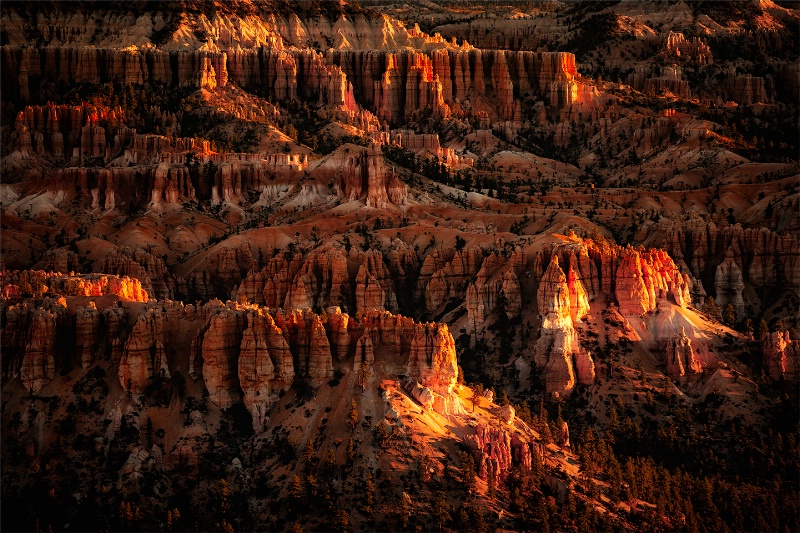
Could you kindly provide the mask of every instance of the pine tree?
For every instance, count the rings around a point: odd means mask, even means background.
[[[313,439],[309,438],[305,449],[304,456],[305,463],[308,465],[312,462],[315,452]]]
[[[531,460],[531,469],[530,473],[531,481],[535,486],[538,485],[544,473],[544,468],[541,457],[537,448],[532,455]]]
[[[329,448],[328,453],[327,462],[326,460],[326,465],[330,470],[334,467],[336,463],[335,454],[333,450]]]
[[[351,400],[351,407],[348,416],[348,425],[352,431],[358,424],[359,420],[359,413],[357,409],[357,405],[354,397]]]
[[[510,404],[510,401],[507,394],[505,390],[501,390],[500,394],[500,398],[499,398],[501,407],[502,406],[506,406]]]
[[[613,434],[617,433],[620,429],[620,425],[618,413],[615,406],[613,404],[610,408],[608,416],[607,423],[609,431]]]
[[[429,453],[422,453],[418,460],[418,473],[420,482],[425,483],[431,480],[430,467],[431,460]]]
[[[228,512],[230,508],[229,493],[230,493],[227,482],[225,479],[219,481],[218,496],[218,508],[223,518],[227,517]]]
[[[468,511],[467,513],[466,503],[460,508],[457,519],[457,524],[460,530],[468,531],[472,529]]]
[[[133,520],[133,514],[130,503],[122,501],[119,508],[119,513],[120,521],[124,524],[129,526]]]
[[[306,494],[312,497],[318,495],[318,485],[317,478],[310,474],[305,477],[305,488]]]
[[[721,318],[721,311],[720,306],[717,305],[713,297],[709,296],[706,300],[705,307],[705,311],[708,316],[714,320],[719,322]]]
[[[479,402],[480,398],[482,397],[484,392],[484,388],[482,384],[477,384],[473,386],[473,393],[471,398],[472,408],[473,413],[476,406]]]
[[[334,530],[337,531],[344,532],[349,531],[350,527],[350,518],[348,513],[344,509],[339,509],[336,514],[335,519],[334,526]]]
[[[475,463],[472,455],[466,452],[460,452],[460,458],[463,482],[468,490],[473,490],[475,486],[475,479],[476,475],[475,468]]]
[[[225,520],[223,519],[221,523],[219,523],[215,524],[215,529],[222,532],[223,533],[234,533],[235,531],[234,527],[229,523]]]
[[[515,407],[516,412],[516,416],[528,424],[532,424],[532,417],[529,406],[528,402],[524,400],[522,403]]]
[[[387,424],[383,421],[379,421],[374,427],[374,434],[375,440],[384,450],[388,447],[391,435],[387,428]]]
[[[743,331],[748,337],[752,337],[754,332],[753,322],[750,318],[746,318],[743,325]]]
[[[763,318],[760,322],[759,327],[759,339],[763,341],[764,340],[769,336],[769,328],[767,322]]]
[[[544,444],[548,444],[553,442],[553,436],[548,422],[549,420],[548,414],[544,406],[543,400],[540,404],[540,410],[538,415],[534,421],[534,428],[539,434]]]
[[[736,311],[732,303],[728,303],[724,310],[723,317],[726,324],[731,327],[735,325],[737,321],[737,316]]]
[[[299,503],[303,498],[303,488],[302,483],[298,475],[294,475],[290,486],[289,495],[291,499],[296,503]]]
[[[405,498],[403,498],[399,512],[399,518],[401,529],[405,531],[408,529],[411,515],[411,509],[408,500]]]
[[[366,470],[364,486],[365,493],[364,494],[365,511],[367,514],[371,514],[373,509],[374,501],[374,485],[371,472],[368,470]]]
[[[451,518],[450,511],[450,507],[446,499],[446,494],[442,491],[437,492],[433,507],[434,511],[434,515],[439,531],[442,531],[445,525]]]

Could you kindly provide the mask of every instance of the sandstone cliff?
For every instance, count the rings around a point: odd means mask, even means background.
[[[37,309],[32,313],[28,336],[20,371],[23,386],[32,393],[36,393],[54,377],[56,369],[55,353],[56,349],[56,313],[42,309]]]
[[[79,275],[56,272],[32,271],[1,271],[0,276],[0,284],[4,295],[15,295],[19,297],[32,294],[52,294],[68,296],[91,296],[96,297],[111,294],[127,300],[141,302],[148,302],[148,294],[143,288],[140,280],[130,278],[126,276],[120,277],[112,275],[96,274]]]
[[[155,376],[164,379],[170,378],[170,373],[164,347],[165,333],[165,316],[160,308],[156,307],[146,310],[137,320],[125,344],[119,366],[118,376],[121,385],[126,391],[137,394],[141,392]]]
[[[713,222],[694,217],[682,223],[667,221],[642,230],[642,234],[664,235],[664,248],[672,257],[681,258],[694,279],[703,281],[701,286],[695,288],[714,294],[726,304],[733,303],[741,319],[743,307],[749,313],[758,310],[767,302],[763,302],[764,289],[780,287],[796,292],[800,290],[800,241],[791,234],[779,234],[766,228],[743,228],[740,224],[720,228]]]
[[[763,362],[765,370],[771,379],[776,380],[785,380],[789,382],[795,382],[800,376],[800,347],[796,339],[791,339],[789,331],[783,332],[775,331],[762,340]]]
[[[534,348],[533,360],[544,372],[544,378],[547,392],[563,395],[569,394],[577,383],[589,384],[594,381],[594,364],[589,353],[579,347],[573,320],[579,321],[589,309],[582,283],[572,275],[572,288],[560,266],[557,256],[553,255],[549,266],[540,283],[537,298],[539,313],[542,318],[541,335]],[[574,293],[579,300],[573,305],[570,297]],[[577,313],[573,318],[573,309]],[[581,372],[576,376],[576,369]]]
[[[531,470],[534,454],[539,455],[540,459],[543,454],[541,444],[529,440],[517,433],[510,432],[505,429],[481,424],[476,427],[476,435],[469,435],[466,440],[476,461],[478,477],[496,487],[506,480],[512,468],[516,467],[527,473]]]
[[[689,374],[695,374],[700,373],[702,369],[690,339],[687,336],[684,328],[682,327],[680,333],[673,338],[669,339],[667,343],[666,354],[666,369],[668,374],[674,378],[679,378]]]

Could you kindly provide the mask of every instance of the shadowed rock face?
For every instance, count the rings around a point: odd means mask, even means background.
[[[279,314],[277,323],[286,325],[279,328],[270,314],[263,310],[246,308],[238,311],[229,307],[224,312],[229,317],[245,314],[249,323],[256,325],[264,323],[270,334],[258,336],[260,329],[250,325],[242,335],[239,358],[239,384],[244,391],[246,404],[250,395],[251,410],[260,409],[263,414],[273,400],[267,392],[258,405],[254,398],[255,382],[261,382],[266,391],[286,389],[296,376],[306,378],[312,384],[319,385],[333,376],[333,359],[342,360],[354,353],[356,366],[363,360],[369,365],[380,355],[398,356],[408,360],[407,367],[408,376],[416,379],[445,399],[452,394],[457,374],[454,340],[445,325],[419,324],[404,317],[386,312],[372,311],[365,315],[363,321],[355,321],[335,308],[328,311],[326,322],[310,311],[295,311],[285,315]],[[202,372],[206,383],[219,381],[219,358],[207,360],[204,348],[198,355],[203,358]],[[210,338],[215,339],[221,334],[217,314],[210,318],[206,330],[202,334],[204,347]],[[350,349],[350,339],[353,335],[359,339],[353,353]],[[228,349],[230,361],[234,349]],[[235,384],[227,388],[237,388]]]
[[[354,356],[370,364],[384,353],[407,361],[407,374],[443,398],[436,408],[442,408],[453,392],[457,373],[454,339],[444,324],[422,323],[384,311],[370,310],[362,320],[355,320],[333,307],[322,318],[309,310],[273,311],[263,307],[213,301],[201,308],[172,302],[152,302],[140,313],[130,308],[104,308],[102,325],[94,302],[75,311],[75,321],[56,320],[68,310],[56,301],[52,303],[52,311],[31,309],[25,304],[6,310],[7,324],[4,335],[6,345],[19,350],[23,357],[6,370],[7,376],[21,375],[24,386],[36,393],[54,377],[56,368],[67,364],[68,353],[55,348],[56,337],[76,338],[75,353],[84,370],[94,362],[93,355],[105,338],[123,342],[117,380],[125,391],[138,395],[155,379],[168,380],[172,372],[188,363],[190,375],[202,379],[212,402],[225,408],[242,399],[253,414],[255,427],[262,428],[265,414],[274,402],[278,392],[285,391],[299,378],[317,386],[333,378],[333,359],[342,361]],[[133,323],[133,327],[125,339],[119,329],[119,322]],[[104,359],[117,350],[113,341],[101,355]],[[189,353],[189,358],[169,359],[167,353]],[[182,340],[193,331],[190,349]],[[17,342],[15,335],[24,324],[24,333]],[[351,348],[351,338],[359,341]],[[205,325],[197,321],[206,316]]]
[[[54,377],[56,368],[54,355],[56,336],[56,315],[52,312],[39,309],[33,312],[28,333],[28,340],[25,346],[25,352],[19,372],[23,385],[30,391],[36,394],[48,382]]]
[[[674,338],[668,340],[666,357],[667,367],[667,373],[674,378],[679,378],[687,374],[698,373],[701,371],[701,366],[697,358],[690,339],[686,335],[685,329],[681,328],[681,333]]]
[[[119,377],[120,383],[127,392],[140,393],[151,379],[157,376],[165,379],[169,377],[169,370],[164,349],[164,338],[165,316],[159,308],[151,308],[139,316],[130,335],[126,341],[119,367]]]

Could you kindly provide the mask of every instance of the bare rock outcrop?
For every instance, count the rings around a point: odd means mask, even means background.
[[[76,311],[76,323],[75,327],[76,351],[80,360],[81,368],[86,369],[94,362],[95,352],[100,335],[100,314],[94,302],[90,302],[86,307],[79,307]]]
[[[266,324],[262,317],[248,315],[248,327],[244,331],[242,336],[238,366],[238,374],[239,382],[243,391],[243,401],[253,417],[253,426],[258,427],[263,425],[266,411],[273,402],[271,385],[274,378],[274,366],[270,357],[266,335]]]
[[[627,246],[620,255],[619,264],[614,274],[615,294],[622,315],[642,315],[655,310],[659,299],[669,295],[678,306],[685,307],[690,301],[690,283],[687,275],[681,273],[667,253],[661,250],[640,251]]]
[[[243,334],[247,321],[243,313],[238,312],[234,309],[221,308],[208,319],[202,334],[202,341],[194,343],[195,354],[195,362],[198,354],[202,360],[202,376],[211,401],[223,408],[227,408],[240,399],[242,394],[239,384],[239,379],[237,367],[239,359]]]
[[[274,308],[283,307],[287,310],[311,308],[321,312],[330,307],[338,307],[346,309],[349,305],[351,282],[348,271],[347,258],[339,248],[322,251],[314,251],[307,256],[297,253],[290,257],[281,254],[269,259],[261,269],[251,268],[242,280],[236,291],[232,292],[231,297],[244,298],[245,301]]]
[[[327,312],[327,321],[325,325],[329,333],[332,353],[337,361],[342,361],[347,357],[350,351],[351,340],[349,332],[351,321],[350,317],[344,313],[337,307],[330,307]]]
[[[453,392],[458,375],[457,361],[454,340],[448,329],[446,324],[440,324],[415,325],[415,334],[411,342],[409,358],[407,366],[408,376],[412,378],[418,378],[424,386],[429,388],[437,395],[433,407],[439,412],[458,412],[459,408],[458,399],[454,397]],[[442,402],[440,407],[437,402]]]
[[[295,374],[307,378],[312,385],[319,385],[333,376],[333,369],[331,347],[323,324],[319,316],[309,310],[296,310],[286,316],[285,322],[296,363]]]
[[[144,290],[149,294],[160,300],[174,297],[176,285],[174,280],[162,258],[155,256],[151,253],[140,248],[135,249],[121,248],[107,255],[103,263],[102,272],[139,279]]]
[[[373,363],[375,358],[373,341],[369,329],[367,328],[362,336],[357,341],[355,347],[355,357],[354,364],[359,366],[363,363],[368,365]]]
[[[490,426],[482,423],[476,427],[476,434],[467,436],[465,440],[470,449],[477,464],[477,471],[480,478],[496,487],[508,477],[509,472],[514,465],[526,472],[531,470],[533,453],[539,453],[539,445],[516,433],[511,432],[503,428]]]
[[[290,348],[270,315],[259,310],[247,313],[247,327],[243,332],[240,347],[238,365],[238,376],[243,395],[243,401],[253,417],[253,424],[255,429],[261,428],[265,421],[267,412],[277,398],[276,393],[288,389],[294,379],[294,370]]]
[[[645,230],[638,237],[645,238],[650,234],[657,232],[664,235],[665,249],[673,257],[682,257],[694,278],[699,279],[707,275],[716,278],[717,269],[723,261],[728,263],[721,272],[721,287],[714,292],[721,292],[723,297],[735,298],[738,276],[728,260],[729,252],[733,262],[741,271],[743,284],[757,290],[781,286],[794,291],[800,291],[800,241],[792,234],[779,234],[767,228],[743,228],[739,224],[718,228],[713,221],[693,217],[679,224],[666,220]],[[754,300],[743,292],[746,306],[760,307],[761,302]]]
[[[590,354],[579,346],[573,320],[580,320],[588,310],[588,304],[582,284],[573,271],[571,285],[559,264],[558,256],[554,254],[548,267],[540,283],[537,298],[542,324],[541,335],[534,347],[533,360],[540,368],[544,369],[546,392],[562,395],[568,395],[578,382],[591,385],[595,377],[594,363]],[[573,294],[582,301],[573,305],[571,299]]]
[[[5,295],[15,295],[22,296],[28,293],[45,294],[56,296],[84,296],[97,297],[107,295],[114,295],[124,299],[139,302],[147,302],[149,298],[147,291],[143,289],[140,281],[126,276],[121,277],[101,274],[63,274],[59,272],[50,272],[27,270],[23,271],[0,271],[0,292]]]
[[[239,247],[219,247],[208,259],[200,269],[194,270],[187,275],[186,284],[190,294],[202,298],[227,297],[253,267],[255,263],[252,250],[249,243],[245,241]]]
[[[370,309],[395,311],[397,307],[397,302],[394,284],[390,270],[386,266],[380,252],[371,250],[364,253],[361,259],[361,263],[355,280],[356,284],[355,296],[356,300],[356,316],[361,316]]]
[[[702,367],[691,341],[687,336],[684,327],[681,327],[681,332],[667,341],[666,356],[666,366],[667,374],[674,379],[680,378],[688,374],[697,374],[702,372]]]
[[[717,267],[715,277],[716,299],[716,303],[723,308],[729,304],[733,305],[736,311],[737,317],[742,317],[745,313],[745,304],[742,293],[745,286],[741,269],[739,265],[735,262],[733,250],[729,248],[726,254],[726,259]]]
[[[777,381],[782,379],[788,382],[796,382],[800,374],[800,346],[796,339],[791,339],[789,331],[783,332],[777,331],[768,335],[762,340],[763,360],[764,366],[770,378]]]
[[[103,316],[106,333],[105,339],[109,352],[110,359],[115,362],[120,361],[123,350],[123,323],[125,319],[125,314],[122,308],[118,306],[107,307],[103,312]]]
[[[58,272],[66,274],[80,270],[79,258],[75,252],[62,248],[48,251],[41,262],[33,267],[38,270]]]
[[[734,68],[729,71],[724,87],[724,99],[733,101],[740,105],[744,105],[748,106],[757,103],[771,103],[772,99],[768,96],[764,77],[753,76],[749,74],[737,75]]]
[[[137,394],[141,393],[153,377],[158,377],[166,380],[170,377],[170,373],[164,347],[165,315],[160,307],[151,307],[143,312],[137,320],[125,344],[119,366],[118,375],[119,381],[125,391]]]
[[[20,375],[25,389],[35,394],[46,384],[54,378],[56,367],[55,353],[56,345],[56,329],[57,316],[55,312],[44,309],[35,309],[31,316],[24,356],[21,363]]]
[[[698,65],[709,65],[713,63],[713,55],[709,46],[699,37],[693,37],[687,40],[683,33],[669,31],[664,44],[667,53],[678,58],[696,63]]]
[[[333,377],[333,368],[330,344],[327,337],[323,323],[318,316],[315,316],[311,324],[308,353],[307,373],[309,380],[312,384],[319,385]]]
[[[518,316],[522,309],[522,299],[521,290],[517,276],[513,270],[507,270],[503,276],[502,285],[502,291],[505,301],[505,307],[504,311],[508,319],[512,319]]]
[[[453,298],[463,298],[467,285],[478,273],[483,262],[483,250],[478,247],[470,247],[462,251],[442,250],[426,256],[418,283],[418,292],[424,296],[426,307],[429,311],[434,311]],[[453,257],[450,261],[443,264],[439,263],[446,257]]]
[[[501,255],[493,253],[485,258],[473,282],[467,288],[465,304],[467,311],[467,332],[473,336],[481,334],[485,318],[496,310],[511,318],[518,316],[521,309],[521,292],[517,292],[519,284],[513,269],[501,273],[501,268],[505,262]]]
[[[384,158],[379,145],[374,143],[365,148],[349,145],[341,147],[310,170],[311,175],[320,179],[334,180],[338,191],[339,197],[347,201],[361,201],[368,207],[384,209],[405,204],[407,196],[407,187],[397,176]]]

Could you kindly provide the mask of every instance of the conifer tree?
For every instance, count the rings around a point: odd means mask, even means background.
[[[763,341],[764,340],[769,336],[769,328],[767,322],[763,318],[760,322],[759,327],[759,339]]]
[[[352,431],[358,424],[359,420],[359,413],[357,409],[357,405],[354,397],[351,400],[351,407],[348,416],[348,425]]]
[[[308,465],[312,462],[315,452],[313,439],[309,438],[307,442],[306,447],[304,453],[304,459],[306,464]]]
[[[479,403],[480,398],[483,396],[484,388],[482,384],[477,384],[473,386],[473,393],[471,399],[472,406],[472,410],[474,413],[476,405]]]
[[[735,325],[737,321],[736,311],[732,303],[728,303],[725,308],[723,313],[723,317],[726,324],[731,327]]]

